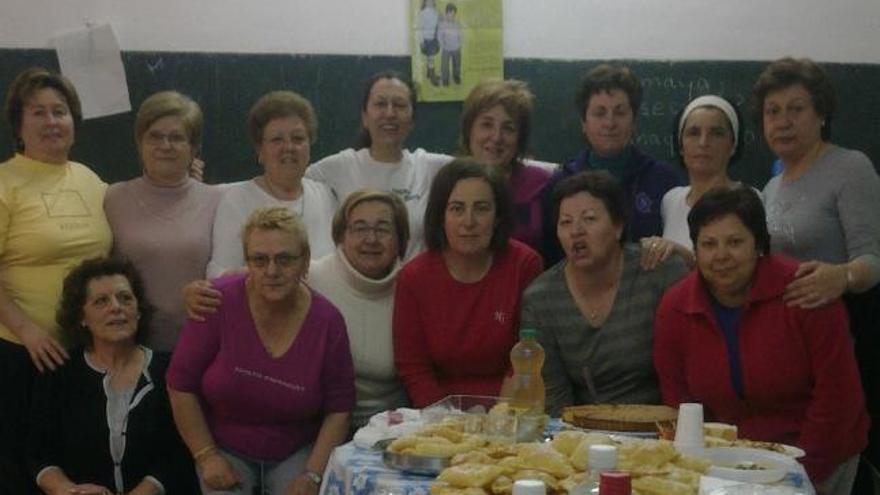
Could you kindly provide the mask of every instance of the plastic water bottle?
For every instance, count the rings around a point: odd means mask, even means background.
[[[515,412],[521,415],[544,415],[545,389],[541,372],[544,361],[544,350],[536,338],[537,334],[536,330],[527,328],[520,331],[520,341],[511,349],[510,358],[513,370],[510,406]]]
[[[570,495],[594,495],[599,494],[600,480],[603,473],[612,471],[617,468],[618,456],[617,447],[609,445],[597,445],[589,446],[588,464],[589,478],[571,489]]]

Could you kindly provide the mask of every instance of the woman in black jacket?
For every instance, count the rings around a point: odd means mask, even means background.
[[[174,426],[165,386],[165,372],[170,357],[140,345],[149,324],[151,309],[146,306],[140,277],[129,262],[109,259],[93,259],[80,264],[65,279],[61,304],[57,317],[59,326],[67,336],[82,345],[82,349],[71,353],[70,361],[55,372],[38,376],[34,390],[28,448],[30,468],[39,487],[47,494],[107,495],[130,494],[193,493],[197,491],[192,464]]]

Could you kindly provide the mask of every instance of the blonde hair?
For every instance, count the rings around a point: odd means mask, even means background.
[[[149,128],[159,119],[170,116],[179,117],[182,121],[190,145],[196,154],[202,146],[203,120],[203,114],[198,104],[187,96],[175,91],[162,91],[152,95],[142,102],[135,119],[134,132],[135,141],[140,149],[144,136]]]
[[[336,211],[332,221],[332,236],[335,244],[338,245],[342,243],[352,211],[360,204],[371,201],[377,201],[388,205],[392,211],[394,228],[398,243],[398,256],[402,259],[406,252],[410,235],[407,209],[403,201],[395,194],[372,189],[361,189],[348,195]]]
[[[300,256],[310,257],[310,250],[307,231],[299,216],[284,207],[276,206],[256,209],[249,216],[242,229],[241,234],[243,252],[247,257],[247,244],[249,237],[255,230],[270,231],[278,231],[293,235],[297,243]]]

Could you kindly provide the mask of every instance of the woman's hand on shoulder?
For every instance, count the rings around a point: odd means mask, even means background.
[[[200,182],[204,182],[204,171],[206,165],[204,161],[198,158],[194,158],[190,165],[189,170],[189,176],[194,179]]]
[[[650,271],[654,269],[660,264],[667,260],[673,254],[678,254],[690,269],[695,263],[693,254],[686,248],[673,241],[656,236],[651,236],[640,239],[641,252],[640,263],[642,269]]]
[[[18,335],[22,343],[27,350],[33,363],[40,373],[50,370],[54,371],[58,367],[62,366],[69,357],[67,352],[62,345],[45,330],[30,322]]]
[[[307,476],[305,472],[295,478],[291,485],[286,489],[285,495],[314,495],[318,493],[320,486]]]
[[[188,317],[193,320],[203,322],[206,316],[214,313],[222,300],[222,293],[218,290],[214,288],[208,280],[195,280],[185,285],[182,290],[183,298]]]
[[[213,490],[226,490],[240,485],[241,480],[239,475],[223,454],[215,450],[198,461],[198,470],[201,477],[207,487]]]
[[[783,298],[789,307],[799,307],[807,309],[815,308],[829,303],[842,296],[847,289],[848,283],[847,268],[845,264],[833,264],[817,261],[808,261],[800,264],[795,274],[795,280],[787,285]]]

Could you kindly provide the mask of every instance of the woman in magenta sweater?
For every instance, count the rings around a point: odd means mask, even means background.
[[[541,272],[542,263],[538,254],[526,245],[509,238],[513,225],[511,199],[507,183],[499,169],[467,159],[456,159],[441,170],[433,182],[426,211],[425,224],[427,251],[416,257],[404,267],[398,279],[393,320],[393,334],[395,362],[413,405],[423,407],[452,394],[498,395],[509,364],[509,352],[515,342],[522,291]]]
[[[349,417],[355,403],[353,366],[343,317],[330,302],[307,287],[303,281],[309,265],[310,251],[305,227],[296,215],[284,206],[254,210],[243,229],[244,252],[249,270],[246,274],[234,274],[214,281],[222,295],[222,304],[202,322],[189,321],[180,338],[166,378],[176,425],[196,461],[204,493],[252,493],[256,487],[272,495],[316,495],[330,453],[347,435]]]
[[[845,307],[840,300],[812,310],[790,305],[782,298],[787,284],[795,278],[798,262],[769,253],[770,240],[761,199],[750,188],[710,190],[695,204],[688,218],[698,269],[666,292],[655,318],[654,357],[664,402],[674,407],[683,402],[702,402],[713,419],[738,425],[741,437],[797,445],[807,452],[801,460],[820,494],[849,494],[860,452],[866,445],[868,418],[848,327]]]

